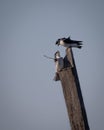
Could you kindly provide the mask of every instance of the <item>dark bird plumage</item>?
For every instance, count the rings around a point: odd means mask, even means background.
[[[61,38],[56,41],[56,45],[59,45],[57,46],[61,45],[65,47],[74,47],[81,48],[82,46],[82,41],[73,40],[72,41],[70,37],[66,38]]]

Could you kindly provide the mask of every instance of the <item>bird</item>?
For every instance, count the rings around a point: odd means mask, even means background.
[[[61,71],[64,67],[64,61],[62,57],[61,58],[60,53],[61,52],[57,51],[56,52],[54,55],[54,59],[56,68],[56,72],[57,72]]]
[[[64,38],[66,37],[58,39],[55,44],[59,46],[60,45],[64,46],[65,47],[69,48],[73,47],[80,48],[82,47],[82,41],[72,40],[71,41],[70,35],[68,38]]]
[[[54,77],[54,81],[56,81],[60,80],[59,73],[64,67],[64,61],[63,57],[60,56],[60,52],[58,51],[56,51],[54,55],[55,66],[56,72]]]

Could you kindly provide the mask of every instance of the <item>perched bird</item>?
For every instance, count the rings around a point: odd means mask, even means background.
[[[70,37],[66,38],[61,38],[56,41],[56,45],[59,45],[57,46],[61,45],[65,47],[71,48],[72,47],[81,48],[82,46],[82,41],[73,40],[72,41]]]
[[[55,82],[56,81],[60,80],[59,73],[58,72],[62,70],[64,67],[64,59],[60,56],[60,52],[58,51],[54,54],[54,58],[56,71],[54,78]]]
[[[54,59],[56,67],[56,72],[61,71],[64,67],[64,61],[62,57],[60,56],[60,52],[58,50],[54,55]]]

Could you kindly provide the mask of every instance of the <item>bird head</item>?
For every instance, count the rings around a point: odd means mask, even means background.
[[[54,57],[55,59],[60,58],[60,52],[58,51],[56,51],[54,55]]]
[[[60,39],[58,39],[55,44],[59,46],[60,44]]]

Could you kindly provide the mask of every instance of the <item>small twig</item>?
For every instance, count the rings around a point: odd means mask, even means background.
[[[43,54],[44,57],[52,60],[56,60],[54,58],[44,55]]]

